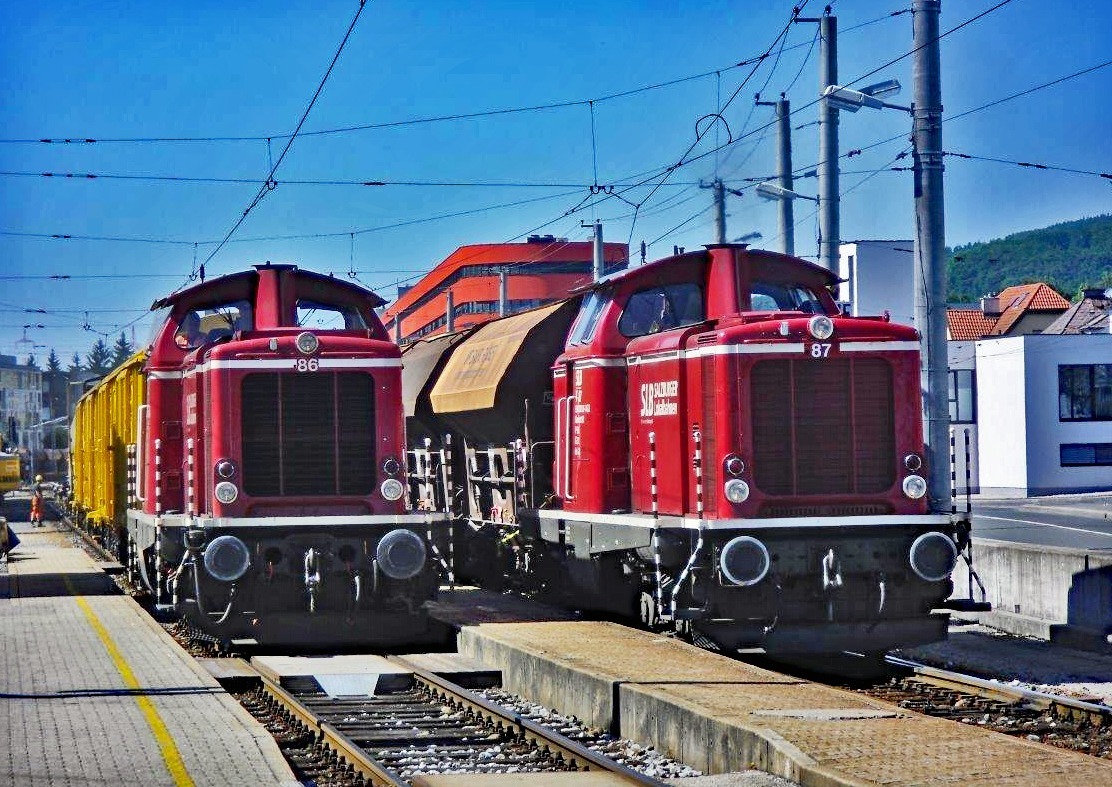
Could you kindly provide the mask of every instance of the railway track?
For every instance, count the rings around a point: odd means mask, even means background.
[[[605,771],[620,777],[626,784],[661,786],[665,783],[626,767],[553,730],[424,670],[413,669],[413,685],[392,693],[353,697],[328,697],[311,678],[287,680],[284,688],[261,674],[259,689],[237,698],[276,738],[294,767],[319,784],[386,787],[406,785],[418,775],[445,773],[503,774],[533,772]]]
[[[892,702],[910,710],[982,727],[1003,733],[1112,760],[1112,707],[1076,698],[1040,692],[929,666],[894,656],[887,656],[885,662],[898,673],[889,682],[866,690],[869,695]]]

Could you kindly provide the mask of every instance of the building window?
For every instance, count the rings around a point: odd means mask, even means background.
[[[1112,420],[1112,364],[1094,364],[1090,365],[1059,365],[1059,417],[1061,421],[1085,421]]]
[[[949,370],[949,416],[951,423],[976,423],[975,371],[971,369]]]
[[[1060,464],[1063,467],[1112,466],[1112,443],[1091,443],[1087,444],[1060,444]]]

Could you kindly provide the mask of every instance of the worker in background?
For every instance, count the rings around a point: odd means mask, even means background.
[[[43,477],[37,474],[34,479],[34,483],[32,487],[31,512],[30,518],[33,527],[39,527],[44,526],[43,519],[44,510]]]

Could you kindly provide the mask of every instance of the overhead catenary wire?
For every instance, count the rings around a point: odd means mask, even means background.
[[[269,192],[275,188],[277,184],[274,179],[277,172],[292,146],[322,92],[352,33],[366,5],[366,0],[359,0],[358,7],[331,61],[293,132],[287,139],[284,147],[271,168],[264,184],[260,187],[251,201],[223,238],[202,262],[199,268],[203,280],[205,265],[213,259],[235,233],[254,209]]]
[[[598,104],[706,78],[749,66],[768,57],[768,53],[745,59],[727,66],[593,97],[468,112],[452,113],[384,122],[348,125],[334,128],[302,131],[300,137],[324,136],[442,122],[466,120],[585,106],[592,102]],[[47,144],[68,146],[102,144],[201,143],[226,142],[266,142],[269,150],[271,141],[287,139],[294,135],[288,132],[273,132],[259,135],[152,136],[138,137],[95,137],[91,135],[72,135],[64,137],[9,138],[0,140],[0,144]],[[843,29],[844,34],[911,11],[900,9]],[[790,51],[808,45],[802,43],[786,47],[783,51]]]

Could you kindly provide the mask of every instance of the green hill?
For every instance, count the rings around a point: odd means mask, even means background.
[[[1112,214],[1067,222],[1040,229],[1021,232],[999,239],[960,246],[949,250],[948,270],[949,302],[976,302],[982,295],[998,292],[1008,286],[1041,281],[1049,284],[1068,298],[1074,298],[1081,288],[1088,286],[1112,286]]]

